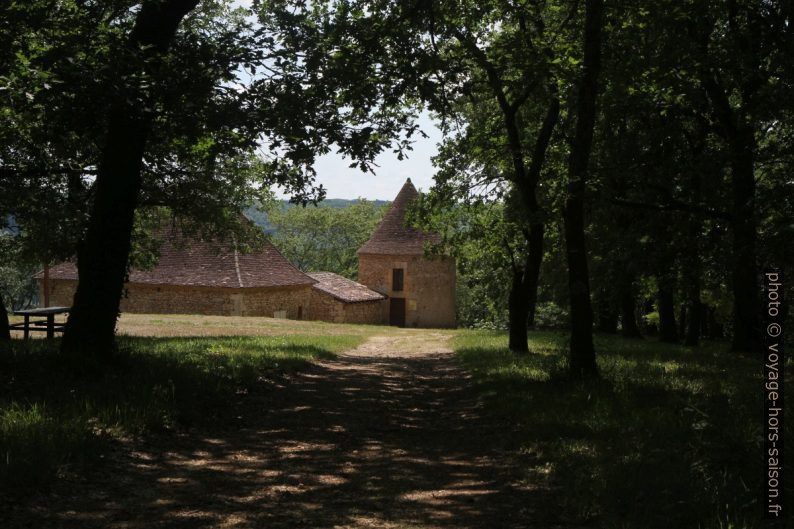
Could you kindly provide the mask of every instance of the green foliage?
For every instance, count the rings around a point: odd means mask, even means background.
[[[491,411],[517,427],[522,437],[523,466],[529,482],[550,486],[561,492],[549,507],[549,516],[573,525],[593,524],[598,527],[642,527],[647,529],[677,527],[722,528],[730,522],[736,527],[763,528],[758,501],[762,477],[758,459],[763,449],[758,411],[762,408],[762,381],[756,360],[718,352],[725,349],[723,343],[709,343],[697,349],[596,335],[601,380],[574,383],[566,377],[565,336],[552,333],[530,333],[530,355],[515,355],[508,350],[505,333],[468,331],[460,334],[454,341],[455,350],[473,374]],[[794,362],[787,361],[789,382]],[[789,423],[785,433],[790,437],[794,431]]]
[[[535,326],[540,329],[562,329],[567,328],[569,321],[569,312],[552,301],[548,302],[539,302],[536,308],[535,321]]]
[[[149,431],[187,427],[197,424],[211,424],[215,427],[234,423],[232,408],[250,395],[266,391],[270,382],[284,374],[303,368],[315,359],[332,357],[335,352],[357,346],[364,338],[355,335],[293,336],[261,337],[145,338],[126,337],[119,341],[123,354],[111,368],[98,377],[80,373],[79,367],[70,365],[56,353],[58,343],[41,340],[13,343],[13,354],[0,357],[0,488],[8,492],[21,487],[41,488],[58,473],[94,460],[110,438]]]
[[[523,243],[517,226],[506,218],[503,203],[491,200],[474,200],[458,203],[441,199],[437,189],[420,197],[408,211],[406,221],[414,226],[440,234],[442,239],[438,246],[426,249],[430,253],[445,253],[455,257],[457,266],[457,284],[456,305],[458,325],[465,327],[497,329],[504,329],[507,325],[507,296],[510,286],[510,267],[516,259],[520,260]]]
[[[21,228],[15,243],[33,262],[50,263],[73,256],[82,236],[95,193],[93,188],[111,107],[122,94],[144,94],[138,103],[144,113],[151,111],[154,123],[142,164],[142,191],[138,203],[143,206],[169,206],[176,215],[207,226],[223,225],[229,210],[236,212],[268,190],[262,183],[270,176],[263,162],[253,155],[257,135],[249,130],[251,118],[245,114],[244,94],[229,87],[238,80],[238,64],[258,53],[251,42],[252,30],[245,17],[226,0],[203,1],[180,28],[162,68],[148,68],[145,50],[132,50],[127,44],[139,2],[85,2],[41,0],[2,6],[3,31],[9,33],[0,46],[0,82],[4,96],[0,103],[0,112],[8,125],[0,134],[0,219],[11,213]]]
[[[357,277],[357,257],[356,252],[368,239],[377,225],[382,220],[387,205],[378,206],[372,202],[361,199],[346,207],[336,207],[324,205],[300,207],[274,207],[268,210],[268,222],[274,231],[271,237],[274,244],[290,262],[303,271],[330,271],[352,279]]]
[[[658,329],[660,319],[659,312],[656,310],[643,315],[643,319],[646,326],[651,328]]]
[[[28,307],[34,304],[38,298],[38,287],[33,275],[41,269],[35,265],[20,259],[12,253],[8,252],[0,258],[0,296],[7,305],[6,309],[19,309]],[[1,252],[9,241],[2,241],[9,236],[0,235],[0,250]]]
[[[40,270],[30,267],[0,266],[0,292],[3,300],[8,304],[7,308],[11,310],[15,310],[34,306],[38,298],[38,286],[32,275]]]

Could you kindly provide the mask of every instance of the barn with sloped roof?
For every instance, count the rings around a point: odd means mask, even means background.
[[[158,263],[151,269],[131,271],[120,306],[122,312],[254,316],[317,320],[341,323],[367,323],[414,327],[454,327],[456,323],[455,310],[455,260],[448,256],[424,256],[426,243],[438,241],[438,235],[419,231],[405,225],[405,213],[419,193],[408,179],[371,237],[358,251],[359,266],[358,283],[330,272],[305,273],[297,269],[267,240],[253,253],[239,253],[235,245],[223,245],[183,236],[175,227],[163,230]],[[70,261],[51,267],[46,282],[43,273],[37,274],[42,300],[48,299],[51,306],[71,306],[77,285],[78,275],[75,263]],[[46,287],[50,296],[43,295]]]
[[[426,243],[438,242],[438,235],[419,231],[405,224],[405,215],[410,203],[420,195],[409,178],[403,186],[385,216],[370,238],[357,252],[359,261],[358,281],[369,288],[388,297],[388,302],[384,304],[380,322],[398,326],[419,327],[454,327],[456,323],[455,301],[456,274],[454,257],[446,256],[424,256]]]
[[[233,245],[226,246],[191,238],[183,238],[174,227],[165,231],[156,266],[146,270],[132,270],[125,288],[126,293],[121,302],[121,311],[135,313],[172,313],[218,315],[263,316],[306,320],[315,280],[294,267],[268,240],[255,252],[243,254]],[[71,306],[78,277],[75,262],[65,262],[50,268],[48,284],[50,305]],[[43,273],[36,275],[44,289]]]

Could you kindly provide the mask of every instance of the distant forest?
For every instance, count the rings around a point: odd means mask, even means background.
[[[272,234],[275,230],[274,226],[270,223],[265,206],[252,206],[244,209],[244,215],[250,220],[260,227],[268,234]],[[359,202],[359,199],[340,199],[334,198],[332,199],[325,199],[317,204],[317,207],[340,208],[351,206]],[[287,200],[278,200],[276,203],[282,211],[299,206]],[[378,200],[370,201],[376,209],[378,209],[391,203],[388,201]],[[308,207],[314,207],[310,205]]]

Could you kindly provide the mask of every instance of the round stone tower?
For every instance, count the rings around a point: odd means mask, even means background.
[[[454,258],[448,256],[424,257],[425,242],[438,240],[438,235],[431,233],[424,233],[406,226],[404,221],[407,207],[419,194],[408,178],[383,219],[370,238],[357,252],[359,261],[358,282],[389,297],[384,301],[382,322],[403,327],[452,327],[456,326],[455,307],[455,293],[456,271]]]

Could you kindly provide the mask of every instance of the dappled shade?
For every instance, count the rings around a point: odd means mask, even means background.
[[[84,527],[151,527],[152,520],[159,520],[168,527],[216,527],[224,524],[263,527],[336,527],[340,526],[387,527],[525,527],[527,518],[543,522],[545,514],[533,511],[551,501],[548,488],[523,484],[519,456],[512,456],[514,439],[503,434],[512,426],[495,421],[486,415],[469,380],[450,352],[443,349],[443,338],[421,335],[428,345],[406,335],[378,338],[336,361],[322,363],[301,374],[262,380],[245,396],[235,397],[225,418],[206,424],[176,436],[156,436],[122,445],[73,492],[74,483],[58,487],[53,500],[21,514],[41,524],[56,523]]]

